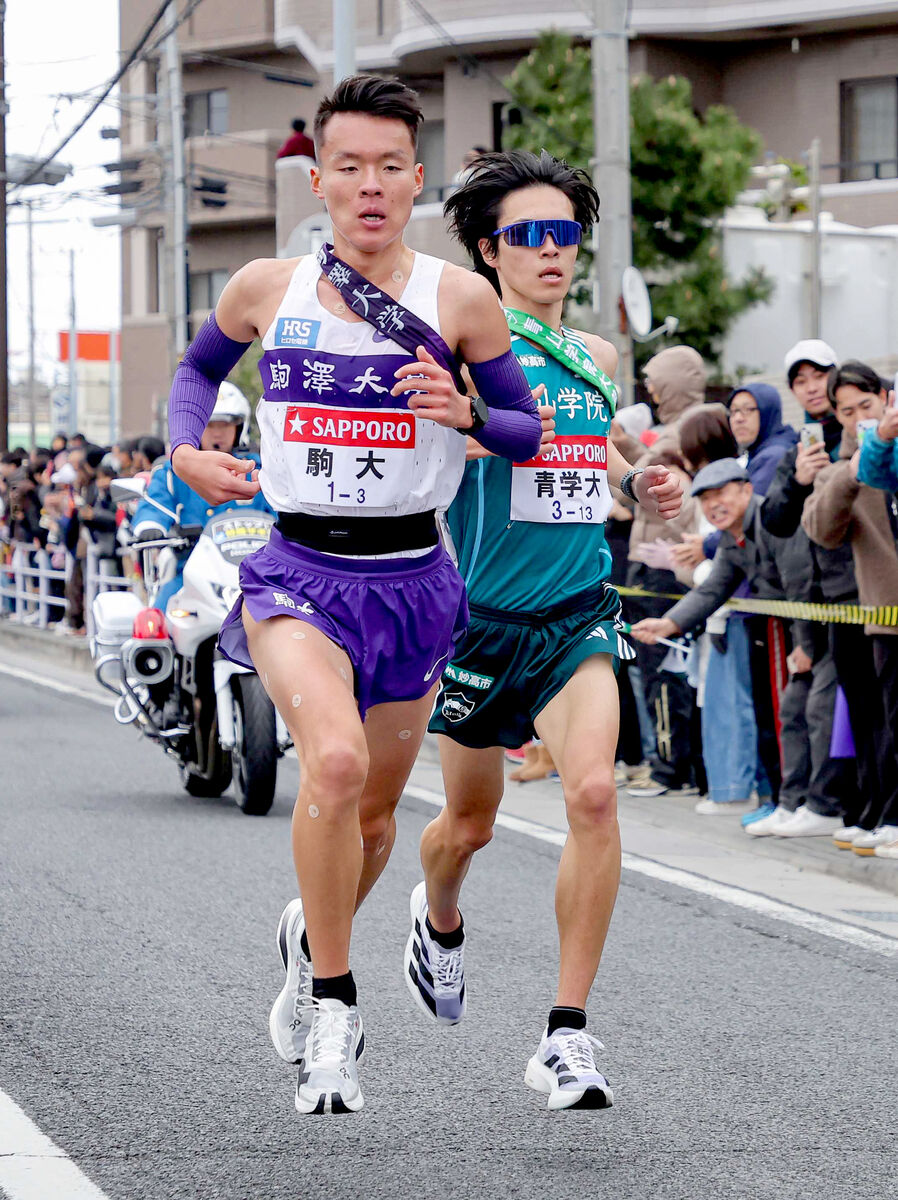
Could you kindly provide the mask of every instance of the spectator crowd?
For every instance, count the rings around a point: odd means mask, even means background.
[[[769,383],[742,383],[723,404],[706,402],[707,368],[698,352],[684,345],[661,350],[644,367],[650,402],[620,410],[612,426],[612,440],[634,465],[662,464],[682,477],[685,499],[678,519],[665,523],[618,495],[606,528],[626,621],[638,648],[636,662],[620,664],[621,724],[616,780],[633,795],[650,798],[694,796],[698,814],[739,820],[747,837],[829,838],[837,850],[898,861],[898,410],[891,384],[865,363],[841,360],[824,341],[808,340],[791,347],[784,360],[786,381],[803,419],[798,430],[783,421],[782,395]],[[127,515],[109,494],[113,478],[149,472],[166,458],[163,441],[149,435],[103,447],[59,434],[48,448],[14,449],[0,458],[0,565],[44,551],[62,576],[51,583],[51,593],[67,603],[57,609],[56,632],[84,634],[84,562],[91,546],[104,574],[121,574]],[[518,779],[538,778],[553,769],[545,749],[536,744],[519,753]],[[36,623],[38,610],[4,593],[0,610],[6,619]],[[848,621],[833,621],[827,604],[852,618],[857,604],[879,610]],[[247,431],[248,410],[243,414],[219,417]],[[792,601],[797,607],[764,611],[763,601]]]

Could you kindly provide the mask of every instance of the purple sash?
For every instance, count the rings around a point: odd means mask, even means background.
[[[374,341],[392,340],[415,356],[418,346],[424,346],[439,364],[452,374],[457,390],[464,396],[467,392],[467,386],[462,378],[459,365],[449,346],[435,330],[393,298],[382,293],[367,279],[348,264],[334,255],[332,245],[325,243],[318,252],[318,259],[325,277],[338,290],[348,306],[375,328]]]

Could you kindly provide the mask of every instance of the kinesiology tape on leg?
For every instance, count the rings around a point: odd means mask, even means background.
[[[501,456],[520,462],[527,461],[538,452],[541,438],[541,422],[524,372],[513,352],[509,350],[500,356],[484,362],[467,364],[477,392],[490,408],[489,419],[484,427],[472,435],[486,449]]]
[[[176,370],[170,394],[168,415],[171,450],[184,443],[199,448],[202,436],[214,407],[220,385],[251,343],[243,343],[232,340],[219,329],[214,311],[208,318],[188,348]]]

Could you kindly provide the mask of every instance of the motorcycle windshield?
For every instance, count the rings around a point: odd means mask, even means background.
[[[237,565],[248,555],[257,550],[268,541],[275,519],[272,515],[261,510],[249,509],[233,509],[213,517],[204,528],[204,535],[210,538],[224,558],[230,563]]]

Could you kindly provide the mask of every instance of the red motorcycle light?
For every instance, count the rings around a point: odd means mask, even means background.
[[[132,636],[137,639],[154,639],[165,638],[169,636],[163,613],[157,608],[144,608],[138,612],[134,619]]]

